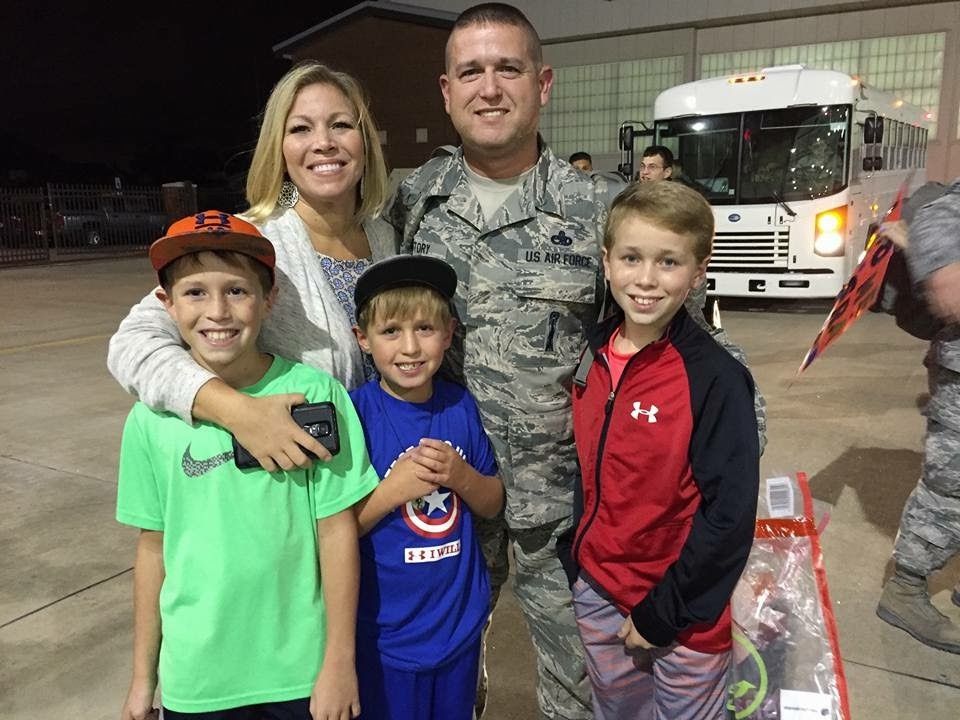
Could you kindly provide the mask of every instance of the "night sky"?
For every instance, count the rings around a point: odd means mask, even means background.
[[[45,180],[108,181],[118,174],[128,183],[151,183],[187,179],[209,184],[244,173],[256,137],[257,119],[273,84],[289,66],[289,61],[274,58],[270,47],[357,3],[345,0],[254,2],[247,0],[220,2],[165,0],[158,2],[92,3],[3,0],[0,23],[0,184],[36,184]]]

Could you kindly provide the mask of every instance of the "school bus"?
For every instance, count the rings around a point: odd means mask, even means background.
[[[870,227],[880,222],[905,181],[911,191],[925,181],[929,113],[889,92],[880,91],[845,73],[792,65],[768,68],[752,73],[696,81],[664,90],[655,101],[654,142],[669,147],[675,156],[674,177],[698,189],[713,206],[716,226],[712,259],[708,269],[708,290],[717,296],[795,298],[835,297],[861,256]]]

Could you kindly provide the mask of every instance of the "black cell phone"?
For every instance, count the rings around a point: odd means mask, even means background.
[[[303,404],[292,407],[291,414],[294,420],[309,434],[314,437],[333,455],[337,455],[340,449],[339,436],[335,406],[329,402]],[[236,467],[243,469],[260,467],[260,462],[233,438],[234,459]],[[300,446],[311,459],[316,459],[316,455]]]

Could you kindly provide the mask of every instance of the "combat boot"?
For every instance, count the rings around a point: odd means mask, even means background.
[[[898,570],[885,584],[876,612],[878,616],[886,622],[907,632],[923,644],[948,652],[960,654],[960,629],[951,620],[936,609],[931,602],[927,589],[926,579]]]

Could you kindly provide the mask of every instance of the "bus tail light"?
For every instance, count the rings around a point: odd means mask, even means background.
[[[838,257],[844,255],[844,239],[845,235],[847,210],[846,206],[842,206],[817,214],[815,221],[815,230],[814,251],[817,255],[825,257]]]

